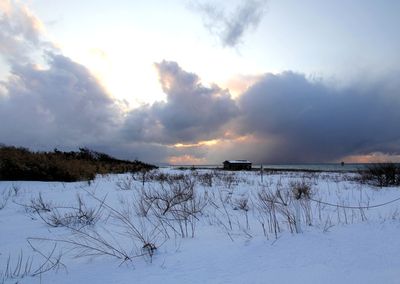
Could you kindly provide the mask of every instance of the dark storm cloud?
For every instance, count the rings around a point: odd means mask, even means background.
[[[6,95],[0,95],[0,127],[1,139],[3,143],[12,144],[45,145],[81,145],[106,140],[107,135],[119,121],[119,111],[117,105],[105,92],[96,80],[84,66],[80,65],[61,55],[48,54],[48,68],[41,70],[32,65],[12,65],[12,74],[7,81],[3,83],[3,87],[6,91]]]
[[[164,61],[156,65],[163,91],[167,94],[167,98],[165,102],[157,102],[150,106],[144,106],[138,109],[133,110],[128,116],[124,130],[126,136],[130,139],[136,139],[145,141],[171,144],[176,143],[194,142],[216,138],[221,135],[222,127],[234,117],[238,115],[238,109],[234,101],[231,97],[228,91],[220,89],[218,86],[214,85],[207,87],[201,84],[199,77],[195,74],[187,72],[181,69],[177,63],[173,62]]]
[[[149,143],[137,141],[128,141],[127,143],[123,143],[120,141],[118,136],[114,136],[111,142],[99,145],[94,145],[95,149],[97,150],[122,159],[134,160],[138,160],[147,162],[152,163],[164,163],[167,161],[167,157],[174,154],[173,149],[161,144],[153,143]]]
[[[195,142],[199,139],[213,138],[218,135],[222,125],[239,112],[228,92],[216,86],[206,87],[201,84],[198,76],[184,71],[174,62],[163,62],[156,64],[159,74],[161,85],[167,96],[167,102],[159,102],[133,110],[126,114],[115,99],[109,96],[101,85],[88,69],[61,54],[57,54],[51,46],[44,41],[40,22],[26,7],[15,2],[2,1],[0,7],[1,12],[0,25],[0,54],[6,61],[10,70],[9,76],[0,82],[0,143],[29,147],[33,149],[48,150],[57,147],[68,150],[84,146],[125,158],[137,158],[147,161],[166,161],[168,156],[180,155],[182,150],[173,148],[168,144],[182,142]],[[41,61],[41,66],[34,63]]]
[[[266,9],[266,0],[247,0],[242,2],[229,13],[230,9],[226,6],[222,8],[214,2],[202,2],[198,1],[193,4],[194,9],[202,14],[204,23],[207,29],[209,29],[211,33],[217,35],[223,46],[233,47],[237,45],[245,34],[247,32],[251,29],[255,29],[261,21]]]
[[[28,147],[38,150],[47,150],[57,147],[68,150],[84,146],[100,149],[119,148],[119,141],[117,133],[121,123],[122,112],[117,101],[111,98],[87,68],[56,52],[52,43],[45,41],[41,22],[33,15],[25,5],[14,1],[0,0],[0,55],[8,66],[10,72],[9,76],[0,82],[0,143]],[[135,145],[134,149],[139,151],[143,148],[142,145]],[[37,61],[44,65],[39,68]]]
[[[215,85],[205,86],[197,75],[183,70],[176,62],[164,61],[156,65],[162,89],[167,96],[166,100],[143,106],[125,113],[119,102],[110,96],[87,68],[61,54],[57,54],[51,46],[43,40],[39,21],[25,8],[12,2],[0,0],[0,53],[9,66],[10,76],[0,83],[0,143],[48,150],[54,147],[74,149],[85,146],[123,158],[133,159],[137,158],[149,162],[165,162],[171,157],[192,157],[200,161],[219,162],[225,159],[250,159],[255,162],[319,162],[337,160],[350,155],[360,155],[378,152],[386,154],[400,154],[400,91],[399,73],[386,74],[385,78],[373,80],[366,78],[345,88],[338,88],[316,81],[309,80],[299,73],[287,72],[276,75],[267,74],[234,101],[228,92]],[[257,23],[261,17],[260,8],[264,2],[247,1],[236,13],[232,20],[221,13],[224,40],[227,45],[235,45],[248,27]],[[211,146],[197,142],[212,139],[220,139],[221,143]],[[34,64],[41,57],[43,67]],[[171,147],[177,143],[184,143],[183,147]]]
[[[348,155],[378,152],[396,154],[400,153],[400,108],[399,85],[391,79],[373,83],[363,82],[347,88],[338,88],[330,87],[319,82],[308,81],[303,75],[290,72],[286,72],[278,75],[267,74],[240,97],[238,104],[242,112],[242,116],[236,124],[236,128],[240,134],[252,135],[259,140],[253,146],[253,153],[249,154],[259,162],[305,162],[332,161]]]

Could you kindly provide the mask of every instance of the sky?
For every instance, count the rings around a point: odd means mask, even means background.
[[[400,2],[364,0],[343,1],[289,0],[181,0],[117,1],[0,0],[0,143],[26,147],[36,150],[75,150],[79,147],[86,147],[127,159],[138,159],[153,163],[184,164],[218,164],[227,159],[247,159],[257,163],[296,163],[400,161],[400,48],[399,19]]]

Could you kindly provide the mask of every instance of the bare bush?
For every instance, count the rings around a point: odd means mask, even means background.
[[[39,193],[39,197],[37,198],[32,198],[30,201],[30,205],[26,205],[27,207],[31,209],[35,212],[51,212],[53,206],[51,202],[44,201],[44,200],[41,193]]]
[[[234,210],[238,210],[245,211],[245,212],[249,211],[248,197],[242,197],[242,198],[236,199],[234,202]]]
[[[226,188],[230,189],[234,186],[238,185],[239,182],[235,175],[236,174],[231,173],[222,176],[222,180]]]
[[[220,186],[222,186],[228,189],[230,189],[238,185],[240,181],[236,173],[229,172],[225,171],[218,170],[214,170],[212,173],[214,183],[213,184]]]
[[[213,174],[209,172],[205,173],[199,174],[198,173],[197,178],[202,186],[212,187],[213,183]]]
[[[362,182],[381,187],[395,186],[400,185],[400,167],[398,164],[390,163],[380,163],[376,164],[372,164],[364,170],[359,171],[359,180]]]
[[[95,224],[100,219],[101,215],[102,205],[97,208],[92,208],[88,207],[80,195],[77,195],[77,203],[78,203],[76,207],[68,206],[70,207],[54,207],[53,209],[47,218],[47,223],[55,227],[69,227],[71,226],[76,227],[91,226]],[[65,212],[59,212],[63,210]]]
[[[116,184],[117,188],[124,191],[127,190],[132,190],[134,187],[135,177],[132,175],[126,175],[122,177],[116,182]]]
[[[157,246],[155,244],[148,242],[142,246],[142,251],[144,255],[148,255],[150,257],[150,261],[151,261],[153,256],[157,249]]]
[[[296,232],[299,233],[298,224],[299,221],[296,217],[296,213],[293,207],[293,195],[291,191],[289,190],[280,190],[278,189],[275,194],[276,196],[275,202],[277,203],[277,210],[281,215],[284,219],[287,224],[290,231],[292,233]]]
[[[105,238],[106,232],[98,233],[97,231],[84,229],[78,230],[71,227],[70,228],[73,233],[69,238],[28,238],[28,241],[33,242],[37,241],[44,242],[49,242],[65,244],[70,246],[70,252],[74,252],[74,257],[84,257],[103,256],[107,256],[119,259],[122,263],[133,260],[133,258],[139,256],[136,254],[132,254],[126,250],[122,248],[120,244],[116,242],[113,237]]]
[[[40,193],[38,198],[32,198],[29,204],[18,204],[24,206],[29,213],[33,214],[37,214],[38,217],[48,225],[52,227],[81,227],[94,225],[100,218],[101,216],[102,205],[96,208],[88,207],[85,202],[79,194],[77,196],[77,205],[65,206],[58,206],[54,205],[50,202],[44,200]]]
[[[17,281],[14,283],[19,283],[19,279],[20,280],[27,277],[35,277],[43,274],[51,270],[58,269],[61,267],[65,267],[65,265],[61,263],[61,254],[56,256],[55,254],[56,248],[56,244],[53,248],[50,253],[46,255],[42,252],[38,250],[29,243],[34,251],[44,258],[42,262],[34,265],[34,256],[24,256],[22,250],[18,253],[17,257],[13,259],[10,254],[7,259],[6,264],[3,270],[0,270],[0,283],[4,283],[9,280]]]
[[[152,206],[152,199],[150,199],[148,198],[148,194],[144,188],[142,188],[139,193],[136,199],[134,200],[133,205],[137,216],[142,217],[147,217]]]
[[[168,178],[166,184],[163,181],[159,183],[159,187],[141,191],[141,195],[139,198],[139,202],[136,206],[141,215],[150,218],[154,217],[157,222],[161,222],[162,226],[173,230],[177,234],[182,237],[194,236],[195,232],[195,227],[197,219],[197,215],[201,213],[206,203],[206,199],[198,197],[195,191],[195,183],[194,179],[187,176],[179,177],[180,178],[174,179]],[[166,233],[169,230],[165,229]]]
[[[177,174],[165,173],[158,171],[152,171],[147,174],[147,180],[149,181],[153,181],[158,182],[163,184],[165,183],[177,181],[186,179],[187,177],[185,174],[181,173]]]
[[[304,179],[300,181],[291,181],[289,185],[293,194],[295,199],[309,199],[312,195],[312,190],[311,183],[307,182]]]
[[[11,190],[5,190],[1,193],[0,198],[0,210],[4,209],[8,202],[11,197]]]
[[[10,199],[15,197],[18,196],[18,195],[20,191],[20,187],[16,185],[12,185],[12,187],[11,188],[2,190],[1,194],[0,195],[0,210],[4,209]]]
[[[275,201],[276,199],[276,195],[268,189],[264,189],[257,193],[257,200],[256,204],[259,212],[261,213],[260,215],[261,219],[259,219],[263,228],[264,233],[266,236],[266,230],[265,226],[267,225],[268,231],[274,235],[276,239],[281,230],[278,219],[277,214],[277,205]],[[265,223],[266,220],[266,225]]]
[[[313,195],[313,192],[311,182],[307,182],[304,178],[300,181],[292,181],[289,185],[294,198],[297,202],[296,207],[297,212],[296,213],[296,231],[298,232],[301,230],[299,226],[300,220],[300,210],[303,214],[306,222],[310,227],[312,224],[312,210],[311,206],[310,199]],[[299,205],[302,208],[298,208]]]
[[[24,257],[24,255],[22,251],[17,255],[16,261],[15,259],[13,263],[13,260],[11,259],[11,255],[9,255],[7,260],[5,269],[0,274],[0,280],[2,277],[3,281],[3,282],[8,279],[21,279],[30,275],[31,274],[33,258],[31,257]]]
[[[144,191],[145,195],[145,199],[155,208],[159,211],[161,215],[165,215],[169,212],[173,211],[181,204],[187,202],[193,198],[194,193],[193,189],[194,185],[190,182],[186,183],[176,182],[168,182],[168,189],[162,185],[161,190],[157,190],[150,192]]]
[[[210,199],[210,203],[216,211],[220,212],[221,216],[223,216],[226,220],[229,226],[229,227],[225,225],[225,222],[224,222],[215,216],[216,219],[218,219],[218,223],[224,227],[226,231],[230,230],[230,232],[233,228],[232,224],[231,215],[229,212],[227,204],[228,205],[232,203],[231,199],[233,192],[230,190],[222,190],[219,186],[217,189],[217,196],[215,196],[215,192],[213,190],[212,194],[212,198]]]
[[[262,226],[265,234],[266,234],[265,222],[267,223],[268,231],[274,235],[276,239],[281,229],[280,222],[286,223],[290,232],[293,233],[301,233],[300,224],[300,207],[295,207],[300,204],[295,204],[295,199],[291,189],[283,189],[279,185],[275,191],[265,188],[257,194],[256,206],[259,212],[259,217],[258,219]]]
[[[122,263],[130,262],[139,257],[149,257],[151,260],[156,250],[161,244],[158,238],[161,231],[158,226],[151,223],[135,223],[132,217],[128,211],[119,210],[106,203],[106,198],[101,199],[88,191],[85,191],[100,204],[97,208],[102,208],[113,221],[116,231],[97,226],[87,226],[88,222],[92,220],[88,215],[87,207],[78,195],[78,205],[76,208],[70,207],[63,207],[68,209],[72,209],[73,214],[62,215],[62,217],[56,219],[63,227],[68,229],[71,233],[68,237],[54,238],[28,238],[31,242],[35,241],[61,243],[68,246],[75,257],[108,256],[117,259]],[[100,209],[94,211],[89,210],[91,216],[98,216]],[[76,223],[80,224],[87,224],[77,227]],[[126,237],[129,241],[121,240]],[[83,218],[79,217],[86,216]]]
[[[137,178],[138,176],[141,182],[142,182],[142,186],[144,186],[146,181],[148,181],[149,171],[145,169],[143,169],[139,171],[136,174]]]
[[[248,217],[248,211],[250,210],[249,203],[249,198],[247,197],[242,197],[240,198],[235,200],[234,203],[234,210],[238,210],[244,213],[246,221],[246,229],[248,230],[250,229]]]

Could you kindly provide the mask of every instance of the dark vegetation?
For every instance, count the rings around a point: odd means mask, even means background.
[[[379,163],[375,164],[368,165],[367,169],[359,171],[361,181],[372,185],[381,187],[396,186],[400,185],[400,165],[393,163]]]
[[[112,157],[106,154],[90,150],[86,148],[81,148],[77,151],[64,152],[56,149],[52,152],[33,152],[25,148],[20,148],[9,146],[2,146],[0,149],[0,180],[22,180],[45,181],[62,181],[69,182],[87,180],[91,180],[95,178],[96,174],[121,173],[130,172],[147,171],[157,167],[136,160],[134,161],[120,160]]]

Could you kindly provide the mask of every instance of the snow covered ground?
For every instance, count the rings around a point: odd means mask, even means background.
[[[400,201],[374,207],[400,197],[400,188],[376,188],[361,184],[354,180],[354,175],[342,173],[284,173],[260,176],[258,172],[230,172],[206,170],[187,170],[161,169],[146,175],[113,175],[101,177],[90,183],[0,182],[0,283],[387,283],[400,283]],[[312,188],[298,201],[293,197],[299,188]]]

